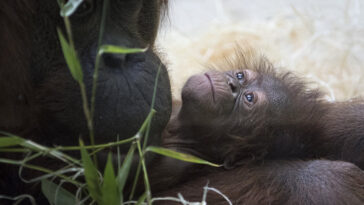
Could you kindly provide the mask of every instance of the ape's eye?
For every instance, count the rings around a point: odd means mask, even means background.
[[[80,16],[84,16],[89,14],[93,11],[94,5],[93,6],[93,1],[85,0],[83,0],[83,1],[79,7],[78,6],[76,13],[75,11],[75,15]]]
[[[236,75],[237,79],[240,80],[244,79],[244,73],[242,72],[237,72]]]
[[[245,94],[245,98],[247,102],[252,103],[254,102],[254,94],[252,93],[247,93],[249,94]]]

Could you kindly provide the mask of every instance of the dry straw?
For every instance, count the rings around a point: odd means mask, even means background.
[[[313,6],[309,9],[300,9],[292,5],[287,5],[289,11],[268,19],[257,21],[235,19],[227,23],[211,23],[201,32],[194,33],[188,37],[173,29],[168,30],[165,38],[159,41],[159,47],[163,48],[171,76],[173,91],[175,98],[179,98],[182,86],[188,77],[193,74],[202,72],[206,69],[205,65],[219,63],[227,56],[232,56],[237,44],[243,47],[248,46],[252,47],[269,58],[277,67],[292,71],[298,75],[305,77],[326,92],[328,100],[343,100],[364,95],[364,17],[361,2],[348,0],[343,8],[318,8]],[[169,23],[173,25],[174,21]]]

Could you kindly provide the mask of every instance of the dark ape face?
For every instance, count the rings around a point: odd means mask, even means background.
[[[100,66],[96,99],[94,122],[97,142],[114,141],[118,134],[121,139],[133,136],[137,131],[146,117],[150,109],[157,70],[161,69],[158,84],[155,107],[157,111],[152,128],[152,135],[160,133],[169,119],[171,106],[171,100],[169,78],[165,67],[153,51],[153,46],[159,24],[160,10],[163,5],[160,0],[110,0],[107,11],[105,27],[101,43],[133,48],[149,48],[145,53],[121,55],[107,54],[103,55]],[[79,86],[72,78],[64,60],[56,33],[56,28],[64,28],[63,20],[59,14],[59,8],[56,0],[41,0],[36,11],[33,38],[31,71],[34,85],[37,90],[37,99],[42,117],[40,124],[45,135],[53,135],[52,143],[58,144],[75,143],[79,135],[88,136],[88,131],[86,126]],[[95,0],[84,0],[78,9],[70,18],[72,26],[73,37],[82,66],[88,97],[91,97],[92,80],[95,64],[103,5],[103,1]],[[71,136],[70,140],[63,138]]]
[[[227,130],[242,128],[248,129],[256,125],[267,112],[275,110],[275,112],[280,111],[286,103],[286,96],[284,92],[280,87],[280,83],[271,76],[254,71],[254,70],[245,69],[243,70],[235,70],[224,72],[211,71],[204,74],[192,76],[185,85],[182,92],[182,99],[183,103],[181,111],[181,115],[189,116],[189,122],[192,124],[205,126],[211,129],[217,128]]]

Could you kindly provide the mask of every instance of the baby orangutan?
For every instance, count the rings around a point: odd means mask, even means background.
[[[247,56],[240,51],[236,64],[229,62],[229,67],[236,69],[225,72],[211,71],[190,77],[183,88],[181,105],[170,121],[164,133],[164,147],[191,154],[215,163],[222,164],[222,169],[182,162],[166,158],[162,159],[157,169],[151,171],[152,190],[155,196],[175,196],[181,192],[186,200],[201,201],[202,195],[202,187],[208,183],[228,196],[234,204],[364,204],[364,173],[360,168],[364,169],[364,105],[361,100],[348,103],[329,103],[323,100],[321,91],[314,89],[309,89],[303,81],[290,73],[278,73],[265,58]],[[207,194],[207,200],[213,204],[228,204],[221,196],[214,194]],[[170,202],[158,202],[162,204],[173,204]]]

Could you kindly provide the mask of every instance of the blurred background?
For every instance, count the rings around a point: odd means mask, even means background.
[[[157,42],[157,47],[161,51],[161,55],[169,69],[174,97],[179,99],[182,86],[189,76],[206,71],[206,65],[219,63],[226,57],[232,56],[237,46],[244,47],[251,47],[259,53],[265,55],[279,70],[291,71],[324,90],[327,94],[326,98],[331,101],[338,101],[360,96],[364,96],[364,0],[257,0],[253,1],[247,0],[169,0],[170,6],[167,17],[162,25]]]

